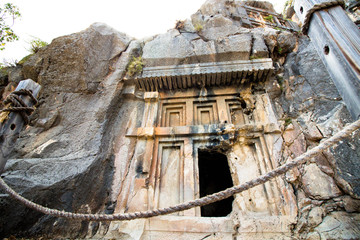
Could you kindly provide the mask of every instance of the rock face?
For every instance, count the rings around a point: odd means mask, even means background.
[[[117,116],[121,112],[113,111],[121,105],[124,100],[118,97],[122,90],[119,80],[124,73],[127,61],[134,45],[129,46],[132,39],[126,35],[118,32],[103,24],[94,24],[85,31],[56,39],[50,45],[31,57],[23,66],[22,73],[25,77],[30,77],[44,86],[38,108],[32,116],[32,126],[23,131],[17,142],[12,158],[7,163],[7,170],[2,176],[6,180],[22,194],[38,202],[69,211],[77,210],[84,212],[92,212],[106,209],[106,193],[110,187],[109,182],[111,178],[112,155],[108,143],[113,136],[106,133],[116,129],[111,127],[115,121],[126,121],[126,117],[119,120]],[[44,217],[19,205],[11,206],[13,200],[2,194],[2,212],[11,215],[15,212],[21,218],[1,219],[1,237],[9,236],[11,229],[16,229],[19,233],[23,230],[27,230],[33,235],[46,231],[63,234],[67,227],[74,230],[74,236],[86,236],[87,228],[80,222],[76,223]],[[45,223],[49,224],[43,229],[39,228]]]
[[[199,10],[175,29],[146,40],[136,40],[103,24],[96,23],[81,32],[58,38],[17,67],[1,73],[0,82],[3,99],[22,78],[30,78],[42,85],[39,105],[31,117],[31,124],[24,129],[1,177],[19,193],[37,203],[65,211],[85,213],[125,213],[166,207],[197,198],[250,180],[294,159],[340,130],[352,120],[337,90],[308,38],[295,32],[295,25],[275,14],[271,4],[260,1],[241,1],[207,0]],[[225,202],[154,218],[111,223],[67,220],[43,215],[15,203],[7,194],[0,192],[0,237],[53,238],[136,239],[288,239],[355,239],[359,237],[360,199],[359,171],[360,145],[358,131],[304,165],[294,169],[285,175],[236,195]],[[133,57],[140,57],[143,72],[127,75],[127,68]],[[229,178],[229,185],[221,185],[225,180]],[[265,63],[271,63],[270,67],[264,69]]]

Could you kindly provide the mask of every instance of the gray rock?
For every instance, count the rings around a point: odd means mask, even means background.
[[[191,32],[195,33],[196,31],[191,20],[190,19],[186,19],[184,22],[184,31],[187,32]]]
[[[346,192],[355,197],[360,199],[360,170],[359,166],[360,152],[360,132],[358,131],[338,143],[336,147],[330,148],[330,155],[328,151],[327,156],[330,160],[336,170],[336,178]],[[345,181],[343,184],[341,180]]]
[[[343,200],[345,210],[350,213],[355,212],[360,212],[360,201],[359,199],[355,199],[349,196],[345,196],[342,198],[342,202]]]
[[[250,56],[252,38],[251,34],[240,34],[238,35],[230,36],[226,38],[216,41],[217,59],[219,61],[245,60],[248,60]]]
[[[95,23],[85,30],[79,33],[57,38],[49,45],[30,57],[23,65],[23,74],[25,78],[30,78],[40,83],[44,89],[51,89],[52,91],[71,92],[86,92],[93,93],[97,91],[96,86],[94,89],[94,83],[100,83],[109,72],[109,66],[112,60],[119,57],[120,53],[126,49],[132,38],[123,33],[118,32],[105,24]]]
[[[40,103],[32,119],[33,125],[26,128],[21,134],[16,143],[12,156],[6,167],[7,171],[1,176],[16,190],[37,203],[68,211],[83,211],[86,204],[86,211],[105,211],[113,172],[112,168],[111,143],[115,132],[121,132],[113,126],[115,121],[128,121],[128,115],[121,113],[121,93],[122,85],[119,80],[125,73],[125,69],[130,57],[139,47],[135,44],[130,44],[131,38],[102,24],[94,24],[84,31],[55,39],[51,44],[41,50],[24,63],[23,73],[32,76],[40,82],[43,88],[40,98]],[[11,233],[25,231],[32,236],[52,232],[61,236],[67,236],[71,238],[85,238],[87,231],[87,227],[79,221],[58,220],[62,223],[55,223],[55,219],[32,211],[4,196],[0,202],[0,212],[10,217],[0,219],[1,232],[0,237],[8,237]],[[88,83],[100,83],[93,92],[88,90]],[[129,104],[130,108],[142,109]]]
[[[53,110],[47,111],[41,111],[40,113],[45,116],[39,116],[39,113],[37,113],[37,119],[35,123],[36,126],[38,127],[42,127],[45,131],[53,127],[57,125],[55,124],[60,122],[60,115],[58,110],[56,109]]]
[[[269,12],[276,12],[273,6],[273,4],[267,1],[252,0],[248,0],[244,3],[247,5],[254,7],[263,9]]]
[[[8,80],[9,82],[13,82],[17,84],[22,80],[26,79],[25,77],[24,79],[22,72],[22,68],[20,67],[11,67],[13,68],[9,68],[8,73]]]
[[[159,35],[154,39],[146,43],[143,49],[143,53],[142,57],[146,67],[169,65],[176,65],[203,62],[242,60],[248,60],[250,55],[252,41],[251,34],[247,33],[226,37],[216,41],[205,41],[196,34],[182,33],[181,35],[177,30],[173,29],[167,32],[167,33]]]
[[[321,171],[315,164],[310,164],[304,167],[304,173],[302,179],[303,188],[308,195],[312,198],[317,199],[329,199],[335,197],[340,196],[342,193],[338,187],[333,179],[326,174]]]
[[[312,117],[317,123],[316,125],[319,130],[324,137],[329,137],[340,131],[345,125],[347,123],[351,122],[351,117],[348,113],[348,111],[343,103],[321,101],[318,103],[323,103],[322,106],[317,107]]]
[[[206,39],[211,40],[216,40],[221,39],[226,37],[240,32],[241,30],[240,26],[230,19],[225,17],[221,14],[217,14],[209,19],[203,26],[203,30],[199,33],[202,36]]]
[[[216,60],[216,49],[215,42],[213,41],[208,41],[206,42],[201,39],[198,39],[191,41],[192,46],[193,44],[194,53],[196,56],[198,61],[201,62],[215,62]]]
[[[76,159],[72,159],[68,157],[64,158],[42,158],[20,159],[13,159],[9,160],[6,166],[5,173],[3,176],[5,180],[11,182],[11,184],[17,186],[17,192],[22,193],[28,191],[32,187],[38,187],[47,188],[67,179],[75,178],[78,175],[86,172],[86,170],[95,160],[95,156],[85,157]],[[26,185],[22,184],[27,181]]]
[[[177,65],[189,61],[188,58],[194,56],[193,52],[193,48],[191,44],[189,39],[186,38],[175,29],[170,29],[167,33],[158,35],[155,39],[146,43],[143,49],[143,53],[142,57],[144,61],[145,66],[150,67],[150,66]]]
[[[322,223],[314,229],[320,234],[321,239],[358,239],[360,235],[360,214],[351,214],[344,212],[332,212],[324,218]]]
[[[218,14],[223,14],[225,17],[227,13],[227,11],[225,5],[227,1],[225,0],[207,0],[199,9],[202,15],[209,16],[214,16]]]
[[[265,28],[263,35],[264,40],[267,46],[270,53],[271,54],[272,54],[274,50],[276,45],[277,45],[277,39],[278,31],[274,29],[270,28]]]
[[[325,212],[323,208],[319,207],[314,207],[314,208],[310,210],[308,217],[308,223],[311,227],[315,227],[319,225],[322,221],[322,219],[325,214]]]
[[[253,40],[251,56],[253,58],[265,58],[269,57],[269,52],[264,40],[263,35],[257,34],[253,34]]]
[[[311,232],[306,236],[306,240],[321,240],[320,234],[317,232]]]
[[[294,36],[293,33],[286,31],[281,31],[279,35],[278,33],[277,39],[277,43],[279,47],[279,49],[283,49],[281,51],[281,54],[289,53],[293,51],[296,46],[297,40]]]

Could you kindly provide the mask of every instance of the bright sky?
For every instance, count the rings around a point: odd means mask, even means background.
[[[12,63],[16,60],[20,60],[30,53],[26,50],[29,46],[28,42],[34,37],[38,38],[49,43],[55,38],[61,36],[81,31],[85,29],[95,22],[102,22],[107,24],[117,30],[139,39],[145,37],[165,32],[175,26],[176,20],[183,20],[189,17],[198,10],[205,0],[183,0],[179,1],[169,0],[76,0],[2,0],[0,4],[3,8],[3,4],[9,2],[19,7],[22,17],[15,22],[13,29],[20,38],[20,41],[7,44],[5,50],[0,52],[0,62],[8,62]],[[272,0],[276,10],[281,13],[285,0]]]

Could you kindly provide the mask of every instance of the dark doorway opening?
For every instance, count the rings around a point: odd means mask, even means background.
[[[200,197],[201,197],[220,191],[233,186],[233,184],[227,159],[226,155],[218,152],[213,151],[201,150],[199,148],[198,153],[199,174],[200,190]],[[231,197],[226,199],[201,207],[201,216],[206,217],[220,217],[227,216],[232,210],[232,203],[234,198]]]

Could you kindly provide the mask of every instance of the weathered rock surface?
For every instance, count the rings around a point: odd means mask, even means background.
[[[39,105],[32,117],[32,126],[22,132],[12,155],[13,159],[9,160],[3,178],[20,193],[39,203],[68,211],[90,212],[105,211],[106,193],[110,187],[112,175],[111,168],[112,164],[111,147],[108,143],[113,137],[112,131],[116,129],[111,127],[113,123],[117,121],[122,102],[121,95],[122,83],[119,81],[124,73],[131,52],[137,47],[133,44],[129,47],[131,38],[110,28],[106,25],[97,23],[82,32],[58,38],[24,63],[23,74],[41,83],[43,87]],[[0,219],[1,233],[3,238],[16,228],[18,233],[27,229],[32,236],[45,233],[64,234],[75,237],[85,236],[87,229],[81,222],[75,223],[63,220],[59,220],[36,213],[20,205],[12,206],[12,199],[2,195],[1,212],[10,216],[15,213],[22,218]],[[126,121],[126,115],[120,119]],[[67,227],[73,230],[68,232]],[[44,223],[47,227],[41,227]]]
[[[324,210],[320,207],[314,207],[314,208],[310,210],[308,218],[308,222],[310,226],[314,227],[319,225],[322,221],[322,219],[325,214]]]
[[[333,212],[325,217],[320,225],[314,229],[320,236],[320,239],[358,239],[360,235],[360,214],[352,214],[341,212]]]
[[[50,45],[42,49],[40,53],[32,56],[24,63],[23,70],[23,77],[37,80],[42,85],[44,89],[50,89],[55,92],[87,92],[92,93],[96,92],[104,77],[112,71],[109,68],[114,62],[127,47],[131,39],[127,34],[120,33],[106,25],[99,23],[95,23],[82,32],[55,39]]]
[[[329,199],[341,195],[341,191],[339,189],[336,185],[334,180],[326,174],[321,171],[316,165],[317,164],[310,164],[304,167],[304,174],[302,177],[302,181],[304,188],[304,190],[308,193],[311,198],[318,199]]]
[[[43,86],[39,105],[31,118],[31,123],[22,133],[2,176],[16,191],[38,203],[61,210],[88,213],[117,213],[137,211],[178,202],[180,198],[193,200],[197,178],[193,156],[200,149],[215,149],[227,156],[233,183],[238,184],[245,182],[299,156],[316,145],[323,139],[332,136],[352,120],[337,90],[307,37],[266,27],[253,29],[244,5],[274,12],[271,4],[261,1],[242,1],[208,0],[191,18],[184,21],[184,27],[143,40],[136,40],[103,24],[96,23],[81,32],[58,38],[8,74],[0,77],[3,96],[12,91],[21,78],[32,78]],[[360,157],[359,131],[304,166],[293,169],[284,176],[237,195],[232,205],[232,212],[224,217],[201,217],[200,209],[194,209],[175,215],[135,221],[104,223],[71,221],[44,216],[14,203],[6,194],[0,194],[0,211],[4,217],[0,219],[0,237],[8,237],[12,234],[18,237],[152,239],[157,238],[198,239],[289,239],[293,237],[312,239],[356,239],[359,235],[360,174],[358,164]],[[237,86],[230,86],[176,91],[143,93],[135,87],[134,79],[124,78],[127,65],[133,56],[142,56],[145,67],[245,60],[273,58],[276,75],[256,83],[239,81]],[[161,158],[159,149],[171,160],[157,165]],[[159,189],[151,180],[162,186],[172,186],[176,191]],[[148,175],[158,166],[156,181]],[[215,130],[217,134],[206,139],[208,129]],[[184,161],[185,170],[181,172],[181,166],[175,160]],[[154,140],[159,133],[166,137],[162,140]],[[176,181],[177,175],[187,180],[182,183]],[[168,202],[154,201],[162,195]],[[186,109],[193,105],[194,111]],[[193,136],[187,137],[192,130]],[[167,180],[161,180],[164,174]]]

